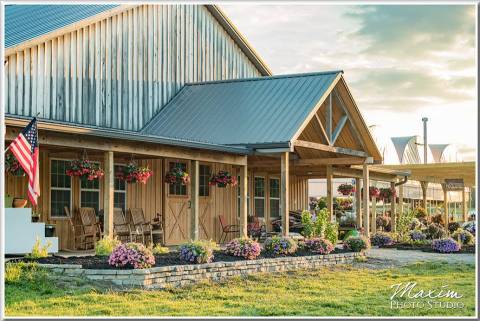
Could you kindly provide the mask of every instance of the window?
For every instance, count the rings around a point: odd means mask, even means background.
[[[237,188],[237,217],[240,217],[241,197],[240,192],[241,189],[240,188],[241,181],[240,180],[240,176],[237,176],[237,183],[238,181]],[[250,201],[250,192],[249,194],[247,190],[247,212],[249,211]],[[247,180],[248,182],[248,177]],[[247,214],[248,216],[248,213]]]
[[[280,180],[277,178],[270,178],[269,183],[269,187],[270,209],[270,217],[279,217],[280,215]]]
[[[99,214],[100,202],[100,194],[99,179],[91,180],[91,181],[84,177],[80,178],[80,207],[89,207],[94,208],[97,215]]]
[[[187,194],[187,186],[180,183],[177,183],[173,184],[169,184],[169,194],[171,195],[186,196]],[[176,167],[181,169],[185,172],[187,167],[186,163],[172,162],[169,163],[169,168],[170,170]]]
[[[114,207],[123,209],[124,213],[126,213],[126,182],[123,180],[119,179],[115,177],[114,182]],[[114,173],[122,172],[123,171],[124,165],[115,165],[114,168]]]
[[[206,165],[200,165],[199,168],[199,196],[209,196],[210,187],[209,184],[211,173],[211,171],[210,166]]]
[[[254,214],[258,217],[264,217],[265,213],[265,181],[264,177],[255,177],[254,180],[254,202],[255,212]]]
[[[64,209],[65,206],[71,210],[71,177],[65,174],[66,168],[68,165],[69,161],[61,160],[55,160],[51,159],[51,171],[50,175],[51,183],[50,189],[51,205],[51,209],[50,213],[51,217],[67,217]]]

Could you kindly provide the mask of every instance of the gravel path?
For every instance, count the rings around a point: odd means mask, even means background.
[[[410,250],[382,249],[384,248],[372,248],[366,252],[368,259],[366,262],[357,263],[356,265],[358,266],[375,269],[380,269],[400,266],[422,261],[444,261],[450,263],[460,263],[475,264],[475,254],[448,254],[434,253]]]

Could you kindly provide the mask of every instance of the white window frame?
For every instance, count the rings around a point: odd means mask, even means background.
[[[266,178],[265,176],[255,175],[254,178],[253,183],[253,187],[254,205],[253,203],[254,215],[258,217],[259,217],[256,212],[256,200],[263,200],[263,204],[264,212],[262,217],[260,217],[265,219],[267,214],[266,211],[267,210],[266,203],[266,197],[267,193],[266,188]],[[255,190],[256,186],[255,181],[256,178],[262,178],[264,183],[263,190],[264,188],[264,195],[265,196],[261,197],[256,196]]]
[[[99,182],[98,189],[86,188],[82,188],[82,183],[80,178],[79,185],[79,207],[82,207],[82,193],[83,191],[90,192],[98,192],[99,206],[99,212],[101,209],[101,187],[100,180]],[[100,162],[96,161],[90,163],[96,164],[99,166],[100,166]],[[96,213],[97,217],[99,214],[100,213]]]
[[[51,178],[52,172],[52,161],[62,161],[69,162],[73,161],[71,159],[61,158],[50,158],[49,161],[49,177],[48,175],[49,183],[49,215],[50,219],[61,220],[71,219],[73,215],[72,212],[73,200],[72,183],[73,185],[72,178],[71,176],[70,178],[70,188],[60,187],[53,187]],[[69,208],[70,216],[64,215],[66,216],[53,216],[52,213],[52,195],[51,190],[70,191],[70,204]]]
[[[279,218],[281,217],[280,204],[280,183],[281,185],[280,178],[278,177],[269,177],[268,193],[269,197],[269,212],[270,218]],[[271,197],[270,191],[271,193],[270,187],[271,181],[269,180],[278,180],[279,184],[279,197]],[[279,211],[278,216],[271,216],[271,206],[270,201],[272,200],[278,200],[279,204]]]
[[[125,212],[128,208],[127,203],[127,182],[125,182],[125,189],[123,190],[118,190],[114,188],[114,196],[115,194],[116,193],[123,193],[125,197]],[[122,163],[114,163],[114,169],[115,167],[116,166],[126,166],[126,164]],[[114,174],[115,176],[115,173]]]

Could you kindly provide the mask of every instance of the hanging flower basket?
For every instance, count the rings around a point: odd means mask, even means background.
[[[353,185],[349,184],[342,184],[337,188],[338,192],[345,196],[347,196],[351,195],[355,192],[355,188]]]
[[[217,187],[224,188],[227,186],[235,186],[237,185],[237,181],[236,177],[230,175],[228,171],[219,171],[217,174],[212,176],[209,182],[209,185],[217,185]]]
[[[396,192],[395,188],[380,188],[379,193],[379,198],[384,201],[388,201],[392,199],[392,197],[394,197],[396,196]]]
[[[90,181],[98,179],[104,177],[104,171],[95,163],[87,159],[83,159],[81,160],[75,160],[71,162],[68,166],[66,170],[66,175],[73,177],[73,176],[77,176],[81,178],[85,178]]]
[[[372,197],[379,198],[380,194],[380,190],[376,187],[374,186],[370,186],[369,189],[369,193],[370,199],[374,198]]]
[[[171,184],[177,184],[186,185],[189,183],[190,179],[189,174],[184,171],[180,168],[176,167],[174,167],[165,175],[165,179],[166,183]]]
[[[14,176],[21,177],[26,175],[25,171],[23,169],[18,161],[12,153],[9,153],[5,155],[5,172]]]
[[[152,169],[151,171],[148,167],[144,167],[138,166],[137,162],[131,161],[126,166],[122,167],[122,171],[120,171],[115,174],[117,179],[123,180],[128,183],[134,183],[138,182],[146,184],[147,180],[153,175]]]

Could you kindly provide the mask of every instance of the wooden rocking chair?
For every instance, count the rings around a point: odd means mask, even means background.
[[[135,234],[132,230],[129,223],[127,221],[124,214],[122,209],[120,208],[114,208],[114,217],[113,221],[114,229],[114,235],[118,237],[121,240],[127,238],[128,241],[131,242],[133,241],[133,235]]]
[[[97,220],[95,213],[95,208],[84,207],[79,209],[79,216],[81,224],[80,236],[81,242],[85,247],[86,250],[87,244],[91,243],[95,249],[96,240],[102,238],[102,234],[100,224]]]
[[[141,235],[143,244],[147,244],[145,242],[146,238],[150,237],[150,242],[153,243],[153,232],[152,234],[153,229],[151,223],[146,221],[143,211],[143,209],[139,208],[132,208],[131,210],[130,208],[131,221],[132,219],[133,228],[136,232],[137,234]]]

